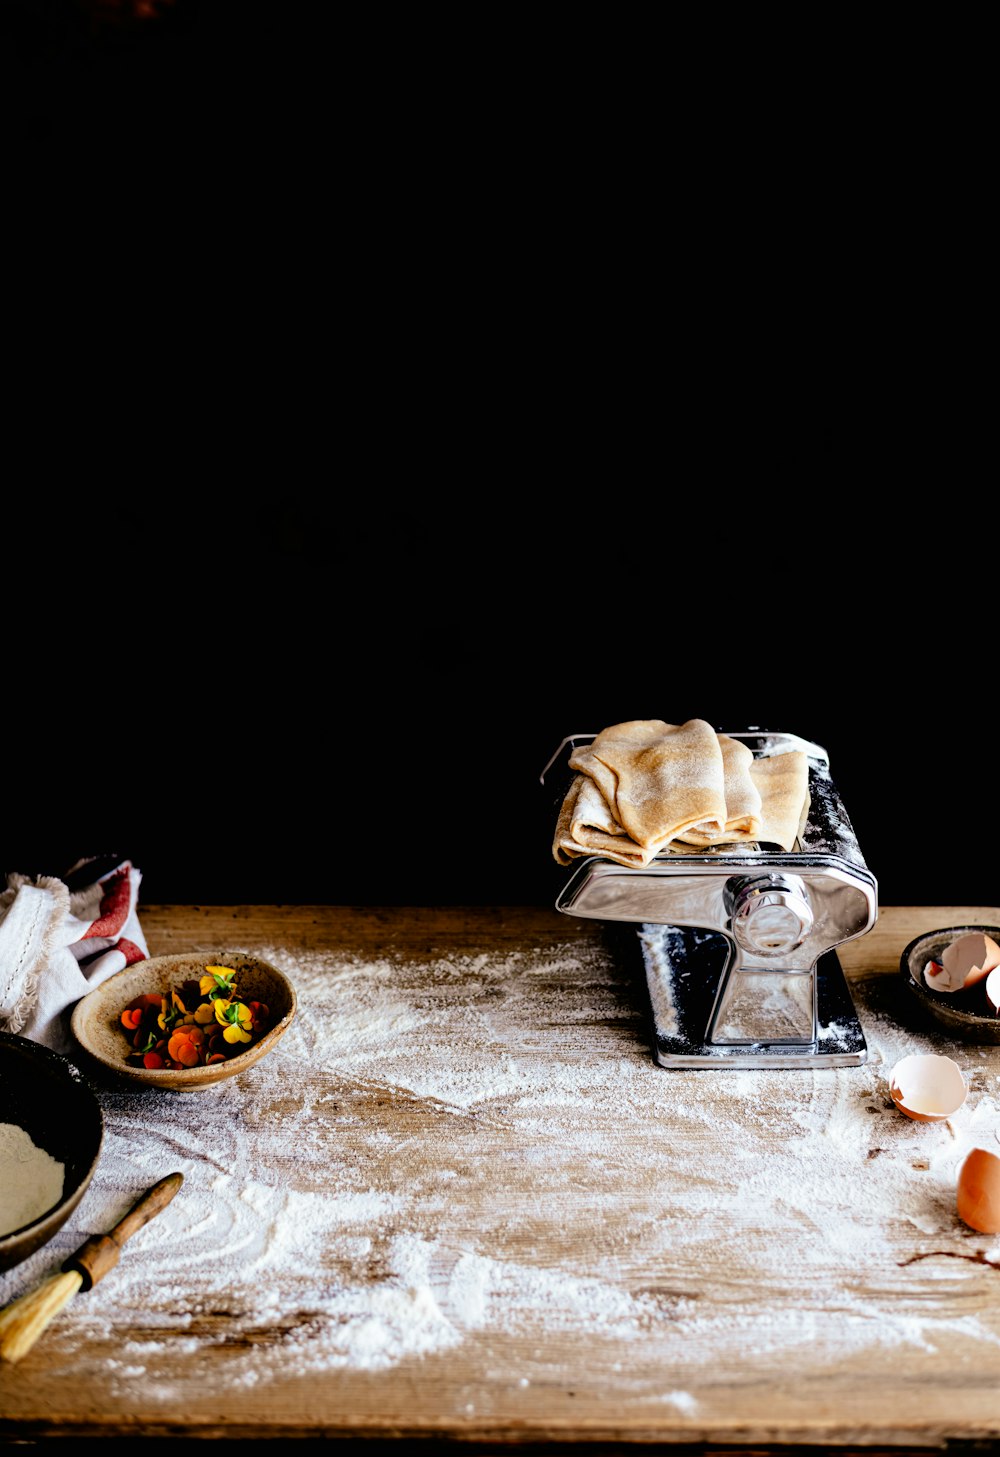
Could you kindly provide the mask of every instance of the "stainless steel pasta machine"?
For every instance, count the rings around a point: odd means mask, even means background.
[[[863,1064],[868,1045],[835,947],[870,931],[877,918],[877,881],[866,864],[831,774],[827,750],[794,734],[750,730],[718,730],[746,743],[756,757],[800,750],[808,757],[809,805],[792,852],[770,843],[724,844],[708,848],[671,844],[645,867],[627,867],[597,855],[572,861],[557,895],[556,908],[567,915],[634,924],[651,1006],[656,1061],[663,1067],[809,1067]],[[573,776],[568,762],[575,749],[597,736],[587,734],[565,737],[542,772],[542,784],[553,791],[556,814]]]

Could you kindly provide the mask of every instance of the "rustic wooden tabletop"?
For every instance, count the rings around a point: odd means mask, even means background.
[[[108,1228],[142,1189],[173,1169],[185,1174],[181,1193],[130,1245],[105,1281],[69,1304],[22,1363],[0,1369],[0,1437],[8,1441],[117,1437],[339,1438],[344,1441],[459,1439],[473,1448],[583,1446],[609,1451],[658,1442],[704,1450],[809,1445],[915,1450],[1000,1437],[1000,1241],[963,1226],[954,1209],[955,1174],[968,1147],[1000,1147],[1000,1048],[955,1042],[920,1021],[897,976],[900,949],[922,929],[1000,918],[996,907],[884,907],[872,932],[841,952],[869,1047],[861,1068],[665,1070],[653,1062],[646,987],[602,927],[535,907],[146,906],[141,914],[151,953],[250,949],[282,966],[297,986],[299,1015],[272,1054],[242,1075],[201,1093],[138,1091],[87,1068],[105,1111],[106,1137],[95,1179],[67,1228],[28,1261],[0,1278],[0,1300],[7,1303],[49,1273],[90,1234]],[[967,1104],[945,1124],[916,1124],[897,1112],[886,1092],[887,1069],[908,1051],[947,1051],[969,1081]]]

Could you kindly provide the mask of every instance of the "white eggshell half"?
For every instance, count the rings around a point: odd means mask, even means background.
[[[938,989],[953,991],[972,985],[1000,965],[1000,945],[991,937],[981,932],[969,932],[959,937],[944,950],[941,959],[944,974],[930,983]]]
[[[994,1013],[1000,1013],[1000,966],[992,970],[988,975],[985,982],[985,991],[986,997],[993,1009]]]
[[[940,962],[928,959],[924,968],[924,979],[927,986],[936,991],[945,992],[952,992],[958,988],[952,986],[950,978]]]
[[[933,1054],[915,1054],[902,1059],[893,1069],[890,1081],[890,1093],[897,1106],[908,1116],[918,1121],[941,1121],[953,1115],[965,1102],[968,1090],[960,1068],[951,1058]]]

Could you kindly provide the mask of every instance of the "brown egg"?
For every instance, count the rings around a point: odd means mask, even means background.
[[[990,1234],[1000,1233],[1000,1157],[984,1149],[974,1148],[967,1156],[960,1169],[957,1181],[957,1211],[960,1218],[970,1227],[980,1232]]]
[[[933,969],[934,963],[929,963],[925,971],[925,980],[935,991],[954,992],[975,984],[1000,965],[1000,945],[991,937],[981,932],[968,932],[955,939],[942,953],[939,970]]]
[[[903,1058],[893,1069],[889,1084],[889,1091],[895,1105],[910,1118],[919,1121],[943,1121],[957,1112],[965,1102],[968,1090],[961,1069],[952,1059],[934,1054],[915,1054]]]

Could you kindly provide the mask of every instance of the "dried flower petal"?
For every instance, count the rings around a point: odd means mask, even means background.
[[[201,979],[188,979],[164,993],[135,999],[120,1015],[121,1026],[133,1049],[125,1056],[131,1065],[179,1069],[228,1060],[268,1030],[272,1018],[267,1004],[258,1000],[245,1004],[237,999],[234,986],[236,969],[217,965],[207,965]],[[145,1057],[160,1059],[144,1064]]]
[[[253,1000],[248,1004],[252,1020],[252,1031],[258,1035],[268,1029],[270,1022],[270,1012],[267,1004],[257,1000]]]
[[[212,1001],[220,997],[228,997],[232,994],[235,975],[235,970],[230,968],[212,965],[205,967],[205,973],[200,980],[200,991]]]
[[[187,1068],[197,1065],[200,1060],[204,1043],[204,1034],[198,1026],[184,1026],[176,1029],[171,1036],[168,1045],[168,1053],[171,1058]]]

